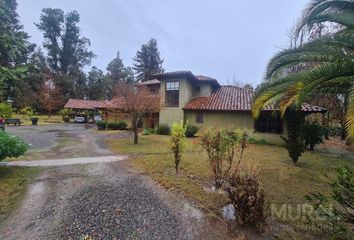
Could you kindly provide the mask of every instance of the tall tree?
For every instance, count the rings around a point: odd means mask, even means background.
[[[113,97],[113,93],[115,88],[121,82],[128,83],[132,83],[135,81],[134,74],[133,70],[129,67],[124,67],[123,61],[121,57],[119,52],[117,52],[117,56],[109,63],[106,69],[108,73],[107,74],[108,80],[109,80],[107,92],[107,98],[110,99]]]
[[[133,69],[135,70],[136,75],[136,79],[139,81],[144,81],[152,79],[153,75],[159,73],[163,72],[164,70],[162,66],[164,60],[160,58],[160,53],[157,44],[157,40],[155,39],[150,39],[147,43],[142,45],[141,50],[137,51],[136,56],[134,59],[134,65]]]
[[[14,82],[24,76],[27,70],[25,66],[28,56],[35,46],[28,41],[29,37],[27,33],[23,31],[23,26],[20,24],[16,10],[17,8],[17,4],[16,0],[0,0],[0,71],[0,102],[14,96],[13,87]]]
[[[285,50],[277,54],[270,62],[267,68],[266,78],[267,82],[259,88],[257,94],[253,107],[253,112],[256,117],[262,108],[272,102],[284,113],[288,107],[294,104],[299,105],[310,94],[320,89],[343,89],[342,93],[345,97],[346,121],[346,129],[349,143],[354,137],[354,64],[353,60],[354,56],[354,43],[353,39],[354,29],[354,2],[343,0],[312,0],[304,13],[297,32],[300,33],[305,27],[310,30],[317,24],[336,24],[335,30],[325,35],[321,35],[316,38],[290,50]]]
[[[102,70],[101,70],[96,67],[92,67],[91,71],[88,73],[87,82],[87,97],[91,100],[101,100],[105,99],[107,86],[107,79]]]
[[[93,57],[95,56],[92,51],[87,50],[90,45],[90,40],[82,36],[81,36],[79,27],[80,15],[75,11],[69,12],[65,14],[62,9],[44,8],[42,12],[39,23],[36,25],[41,32],[42,30],[45,41],[43,45],[47,52],[47,59],[50,68],[53,73],[55,81],[62,89],[66,99],[70,97],[76,97],[76,87],[82,83],[82,71],[83,67],[90,64]]]

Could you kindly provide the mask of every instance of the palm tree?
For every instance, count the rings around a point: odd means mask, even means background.
[[[310,31],[319,26],[326,26],[333,30],[323,36],[320,33],[318,37],[292,49],[282,51],[274,56],[270,61],[267,67],[265,81],[259,88],[256,95],[253,106],[253,115],[257,117],[262,109],[268,105],[273,104],[284,114],[289,107],[296,107],[300,105],[309,94],[322,90],[342,93],[346,100],[346,128],[348,139],[354,139],[354,0],[312,0],[305,10],[296,30],[296,36],[300,36],[305,31]]]

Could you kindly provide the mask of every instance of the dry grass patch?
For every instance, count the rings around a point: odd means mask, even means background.
[[[193,143],[194,139],[187,139],[187,151],[182,156],[180,174],[176,177],[174,166],[174,159],[172,153],[169,148],[169,136],[149,135],[151,136],[140,136],[140,145],[134,145],[131,139],[114,139],[108,140],[110,148],[115,152],[132,156],[132,163],[135,168],[151,176],[157,182],[168,189],[176,189],[216,214],[220,214],[220,208],[227,203],[228,200],[225,194],[205,191],[205,187],[210,187],[213,182],[206,153],[200,150],[202,149]],[[244,158],[247,163],[254,166],[261,166],[263,169],[263,175],[261,179],[262,188],[264,189],[269,202],[279,205],[286,204],[300,204],[305,202],[304,195],[314,192],[328,193],[329,189],[324,180],[321,174],[321,170],[327,170],[331,175],[335,173],[334,168],[341,166],[345,166],[354,167],[353,161],[345,158],[327,156],[314,152],[305,152],[299,161],[297,166],[294,165],[289,157],[286,149],[282,147],[262,145],[251,145],[245,151]],[[295,226],[296,222],[281,221]]]

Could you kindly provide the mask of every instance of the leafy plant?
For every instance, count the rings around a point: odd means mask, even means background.
[[[105,130],[107,125],[107,122],[105,121],[96,121],[96,123],[95,123],[99,131],[100,130]]]
[[[4,103],[0,103],[0,116],[3,116],[5,118],[11,118],[11,117],[13,113],[13,108],[8,104]]]
[[[33,109],[32,108],[27,106],[28,107],[25,107],[19,110],[19,112],[25,119],[25,116],[31,117],[35,114]]]
[[[18,137],[12,136],[8,134],[5,132],[0,132],[0,161],[1,161],[8,157],[14,157],[16,158],[22,155],[27,151],[28,147],[28,146],[23,140]]]
[[[171,140],[170,147],[174,154],[176,174],[178,174],[179,166],[179,165],[181,161],[181,155],[186,146],[185,140],[186,134],[186,127],[184,127],[182,122],[180,123],[173,123],[171,131]]]
[[[169,135],[170,133],[170,128],[169,126],[165,124],[162,124],[157,127],[155,132],[157,133],[155,134],[162,135]]]
[[[127,125],[124,121],[119,121],[117,122],[111,122],[107,123],[107,128],[111,130],[122,130],[126,129]]]
[[[281,136],[284,141],[285,141],[287,150],[288,150],[289,156],[295,164],[296,164],[300,156],[301,156],[305,149],[304,148],[304,141],[303,130],[305,119],[304,115],[302,112],[293,110],[288,110],[285,115],[285,121],[287,132],[287,136]]]
[[[315,145],[323,142],[324,137],[325,133],[325,129],[322,127],[316,122],[314,123],[305,123],[303,130],[304,133],[305,147],[308,147],[309,145],[309,149],[313,151]]]
[[[190,138],[195,137],[195,136],[199,129],[197,126],[193,125],[187,124],[186,128],[186,132],[185,133],[186,137]]]
[[[236,172],[241,162],[244,150],[247,145],[247,133],[240,130],[233,130],[225,128],[223,129],[210,128],[200,134],[198,141],[208,154],[209,162],[214,178],[215,187],[219,189],[222,187],[225,181],[230,175],[232,171]],[[240,149],[240,154],[238,163],[235,165],[234,163],[235,149],[238,145]]]
[[[336,175],[334,178],[329,176],[326,172],[322,172],[327,181],[327,182],[331,191],[329,195],[324,195],[321,193],[314,193],[305,196],[305,199],[309,201],[313,204],[316,211],[323,221],[319,222],[318,219],[309,217],[307,220],[320,231],[324,231],[325,235],[330,239],[350,239],[353,233],[354,225],[354,173],[352,169],[346,166],[336,168]]]
[[[152,128],[145,128],[143,131],[143,135],[150,135],[154,133],[156,131]]]
[[[261,189],[260,184],[261,171],[259,169],[241,168],[238,172],[227,179],[225,190],[227,193],[229,198],[235,209],[235,214],[236,222],[241,226],[254,228],[260,231],[266,220],[266,216],[268,208],[268,204],[266,200],[264,191]]]

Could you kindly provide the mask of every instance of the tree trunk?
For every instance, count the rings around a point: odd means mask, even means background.
[[[134,136],[134,144],[138,144],[138,134],[137,121],[138,121],[137,119],[133,119],[132,121]]]

